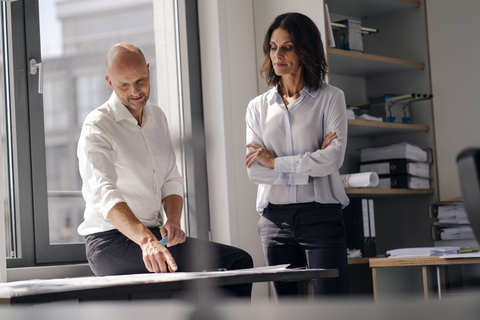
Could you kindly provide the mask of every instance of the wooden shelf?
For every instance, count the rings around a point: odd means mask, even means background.
[[[425,63],[386,57],[370,54],[352,51],[343,50],[335,48],[327,48],[329,59],[330,70],[335,70],[331,73],[336,74],[359,77],[365,77],[384,74],[389,74],[408,71],[425,68]]]
[[[348,130],[348,134],[351,135],[365,137],[373,136],[381,134],[384,135],[391,135],[411,133],[418,133],[419,131],[423,131],[428,132],[431,128],[427,125],[408,124],[396,123],[383,122],[364,120],[357,120],[349,119],[348,122],[349,127]]]
[[[354,0],[327,0],[325,1],[328,5],[330,13],[341,13],[345,15],[361,18],[372,16],[389,14],[414,7],[420,7],[422,2],[415,0],[360,0],[362,1]]]
[[[345,190],[348,195],[413,195],[430,194],[434,194],[434,189],[394,189],[396,188],[390,189],[368,188],[346,188]]]

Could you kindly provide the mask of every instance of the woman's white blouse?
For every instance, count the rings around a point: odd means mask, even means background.
[[[323,204],[340,203],[344,208],[349,202],[338,170],[343,164],[347,141],[347,126],[346,106],[343,91],[335,87],[323,83],[317,91],[311,91],[307,87],[301,90],[299,98],[287,109],[276,87],[257,97],[249,103],[246,116],[247,132],[247,143],[256,143],[266,148],[276,159],[274,169],[266,168],[257,161],[247,170],[250,180],[258,185],[257,202],[257,209],[260,214],[269,203],[278,204],[307,203],[315,201]],[[329,132],[335,132],[337,136],[332,145],[320,151],[325,135]]]

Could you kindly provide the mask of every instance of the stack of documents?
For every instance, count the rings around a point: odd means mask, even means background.
[[[442,205],[438,206],[437,211],[437,218],[439,224],[470,224],[463,202],[455,202],[454,204]]]
[[[468,216],[462,201],[456,201],[452,203],[437,203],[429,206],[429,218],[436,220],[432,228],[432,237],[435,246],[450,246],[450,245],[463,247],[480,248],[480,245],[476,239],[473,230],[472,230]]]
[[[430,180],[426,178],[414,177],[406,175],[402,175],[400,176],[388,176],[380,177],[378,182],[377,188],[388,189],[396,188],[419,189],[430,189]]]
[[[364,120],[375,121],[382,122],[384,118],[372,116],[367,114],[363,114],[361,115],[356,117],[356,119],[360,120]]]
[[[347,119],[353,119],[353,121],[356,117],[355,116],[354,110],[347,108]]]
[[[428,155],[426,151],[418,147],[404,142],[383,147],[361,149],[361,157],[360,172],[376,172],[379,176],[379,182],[376,188],[387,189],[396,188],[419,189],[430,189],[430,170],[429,163],[427,163]]]
[[[475,235],[471,226],[460,226],[456,227],[442,228],[440,231],[440,239],[443,240],[467,239],[475,239]]]
[[[379,176],[386,175],[409,175],[426,178],[430,178],[430,173],[429,164],[425,162],[412,162],[405,159],[400,159],[398,160],[393,160],[371,163],[364,163],[360,164],[360,172],[376,172]]]
[[[426,162],[428,158],[427,156],[427,152],[419,147],[404,142],[402,143],[396,144],[383,147],[367,148],[361,150],[361,163],[368,162],[395,159],[405,159],[415,161]]]
[[[362,253],[360,249],[347,249],[347,258],[362,258]]]
[[[420,247],[418,248],[406,248],[390,250],[386,252],[389,257],[390,258],[413,257],[439,256],[445,254],[456,254],[461,247]]]

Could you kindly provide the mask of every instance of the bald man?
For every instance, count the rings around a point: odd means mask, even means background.
[[[127,274],[152,272],[199,271],[206,269],[240,269],[253,267],[253,261],[249,254],[242,250],[234,247],[187,237],[181,227],[181,216],[183,205],[183,180],[178,171],[165,115],[160,108],[148,102],[150,91],[150,76],[149,65],[140,49],[129,43],[119,43],[110,49],[106,56],[106,81],[113,91],[110,99],[87,116],[83,125],[77,151],[80,173],[83,183],[82,191],[86,204],[84,220],[78,229],[78,233],[85,236],[87,258],[92,271],[97,275]],[[239,296],[250,296],[252,285],[241,285],[228,288]],[[203,254],[194,257],[194,253],[211,252],[210,258]],[[159,240],[168,236],[168,241],[164,247]],[[162,208],[167,218],[163,222]]]

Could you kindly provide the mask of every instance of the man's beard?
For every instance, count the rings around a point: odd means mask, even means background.
[[[132,103],[130,103],[130,101],[127,97],[127,100],[125,104],[127,107],[135,110],[139,110],[143,108],[146,104],[148,100],[149,96],[147,93],[145,93],[141,96],[144,97],[144,100],[143,100],[141,105],[136,105]]]

